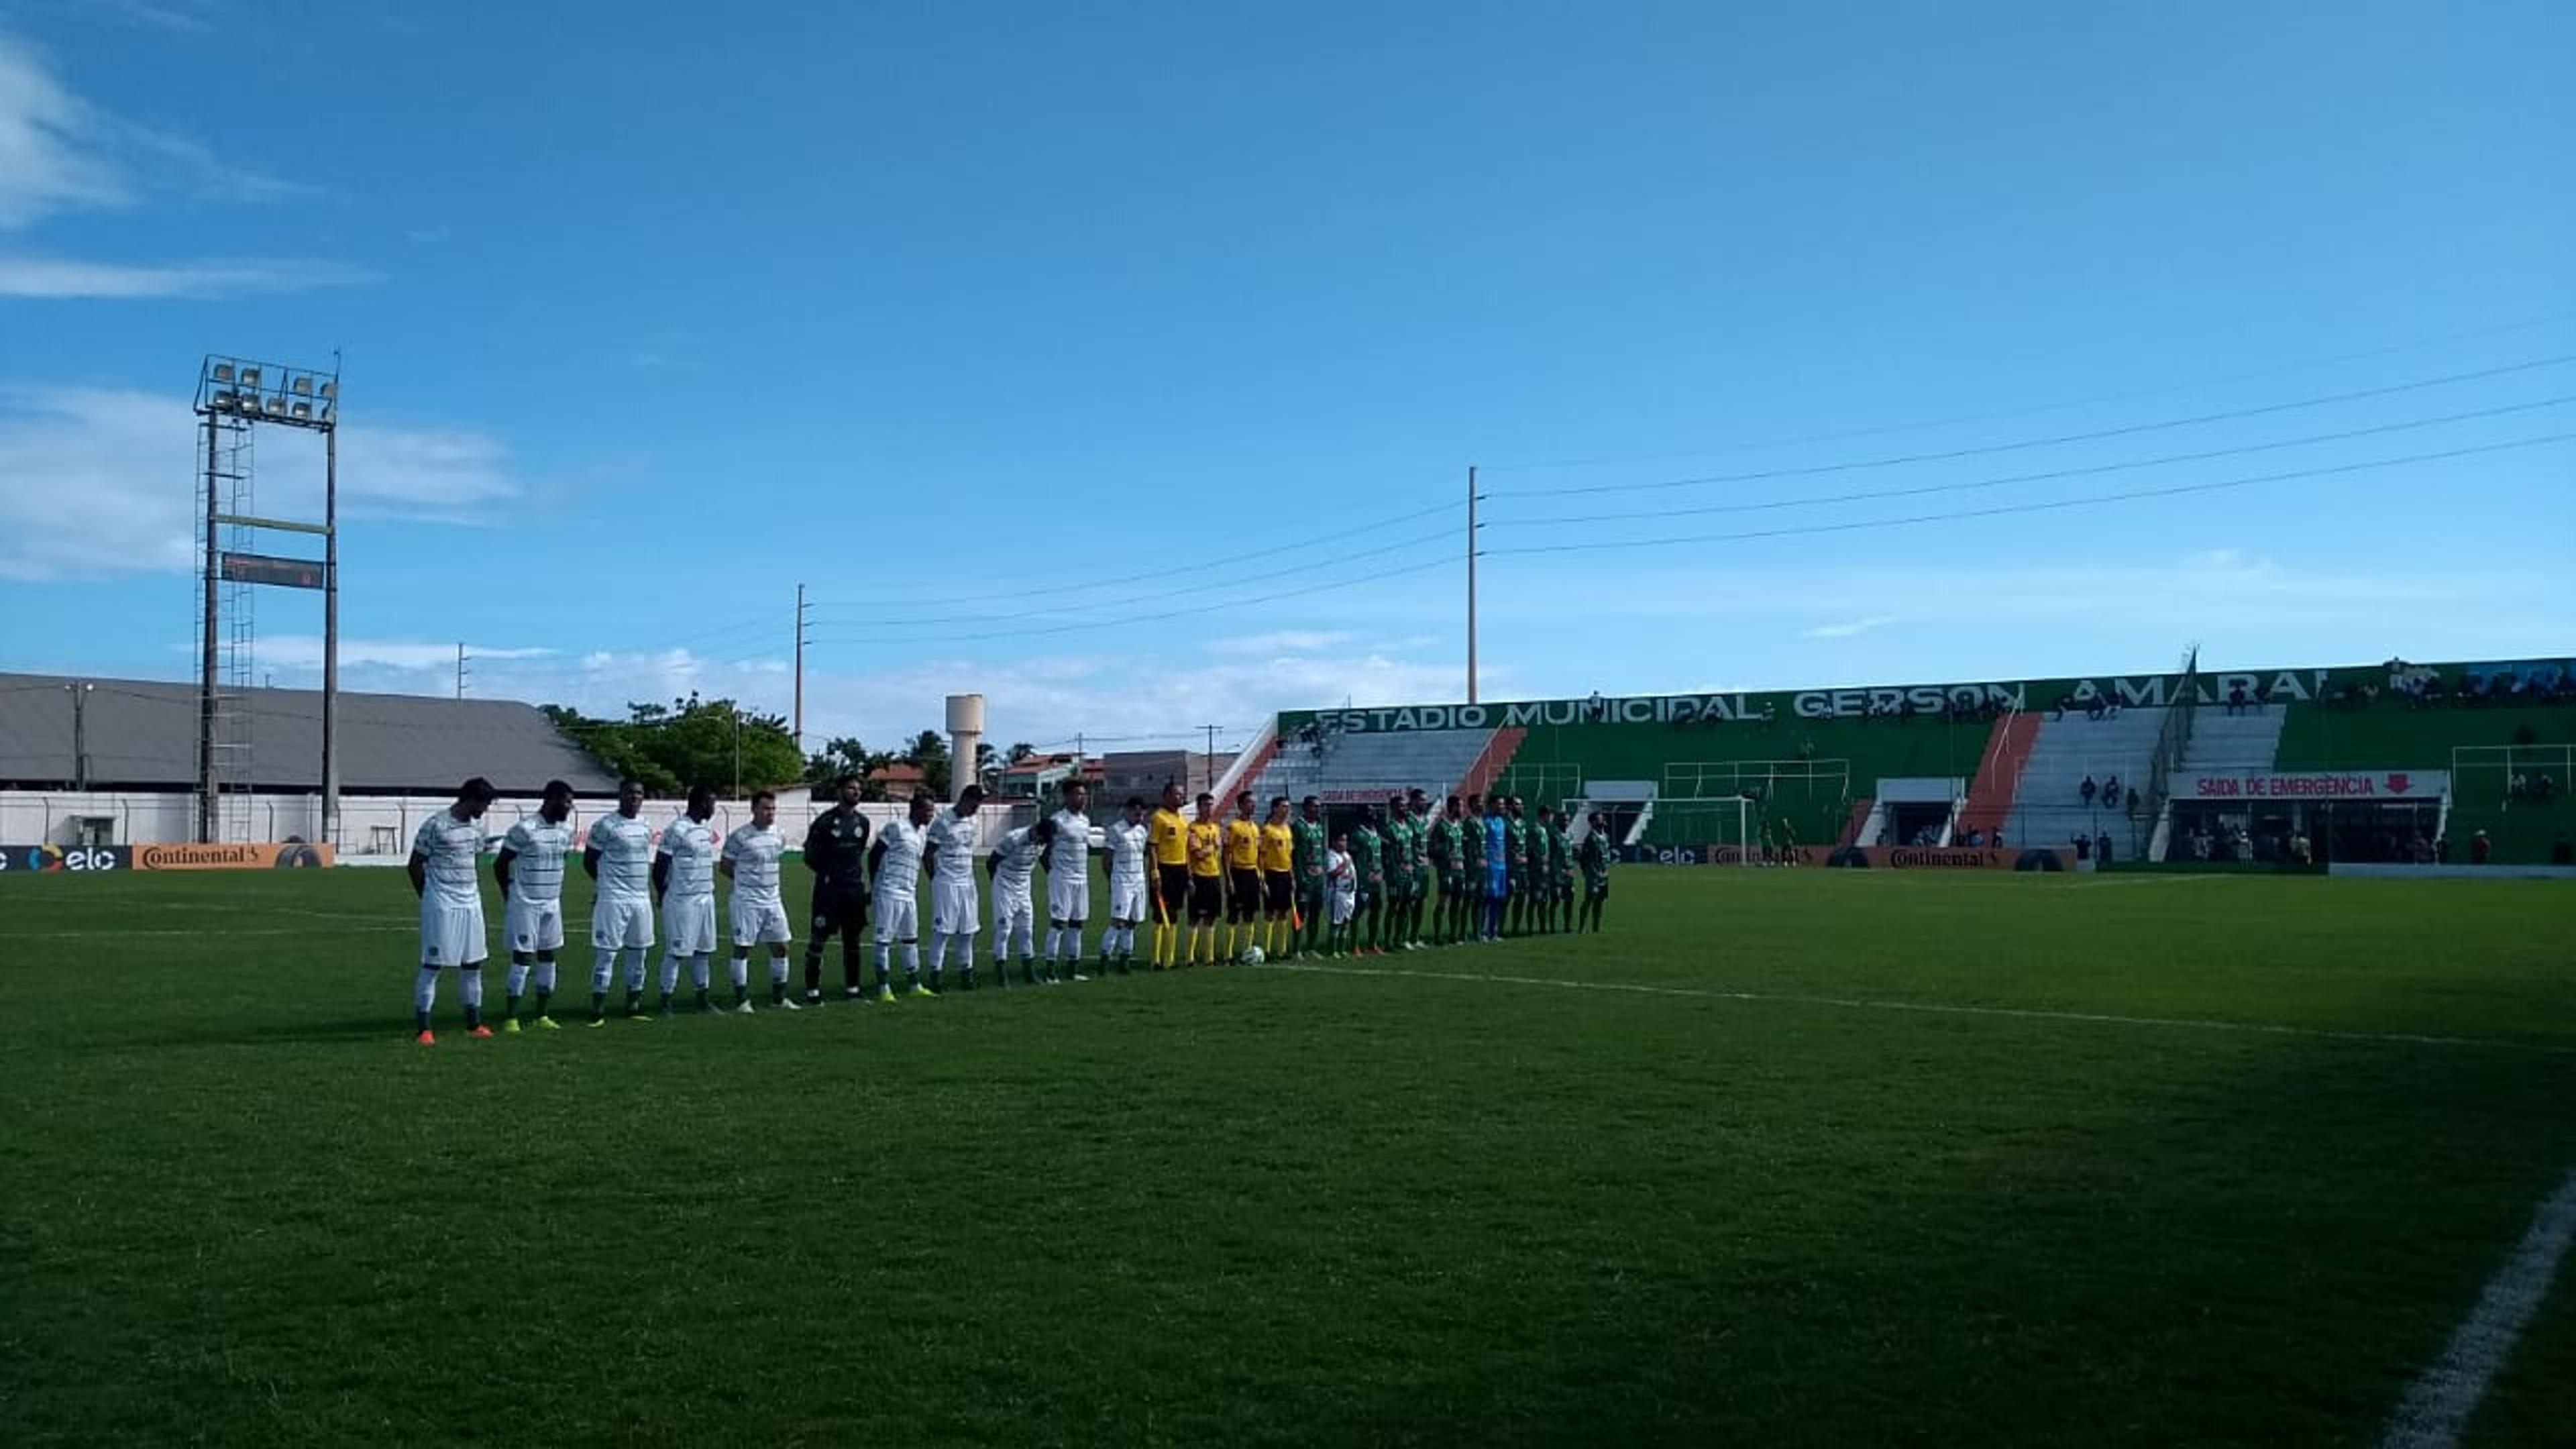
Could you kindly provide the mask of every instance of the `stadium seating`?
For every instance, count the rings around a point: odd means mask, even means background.
[[[1476,729],[1333,734],[1313,743],[1291,739],[1284,741],[1252,787],[1259,796],[1318,794],[1332,803],[1364,803],[1417,787],[1437,798],[1457,790],[1486,752],[1497,731]]]
[[[2107,832],[2113,837],[2117,858],[2138,859],[2152,822],[2144,808],[2134,822],[2123,808],[2105,808],[2101,802],[2088,805],[2081,796],[2081,782],[2089,774],[2098,784],[2117,778],[2124,794],[2132,785],[2143,793],[2150,783],[2156,748],[2166,722],[2166,710],[2128,709],[2096,720],[2074,712],[2042,721],[2027,759],[2007,826],[2007,841],[2018,846],[2051,846]]]

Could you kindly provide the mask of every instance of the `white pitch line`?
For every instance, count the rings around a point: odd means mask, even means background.
[[[2571,1170],[2554,1193],[2540,1204],[2524,1237],[2489,1282],[2437,1361],[2417,1379],[2399,1405],[2381,1442],[2383,1449],[2454,1449],[2496,1372],[2508,1359],[2518,1338],[2542,1302],[2576,1232],[2576,1170]]]
[[[1497,974],[1273,962],[1260,968],[1294,972],[1472,982],[1727,1001],[1815,1006],[1834,1009],[1993,1017],[2133,1027],[2155,1027],[2370,1043],[2484,1048],[2576,1058],[2576,1047],[2452,1035],[2351,1030],[2214,1019],[2158,1017],[2048,1009],[1987,1006],[1663,986],[1600,980],[1578,980]]]

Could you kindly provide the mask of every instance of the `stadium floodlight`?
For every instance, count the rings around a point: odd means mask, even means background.
[[[202,361],[194,411],[203,418],[201,452],[204,467],[203,672],[200,694],[200,743],[201,839],[216,839],[217,796],[213,720],[220,704],[218,684],[220,585],[228,578],[217,542],[218,527],[281,528],[323,535],[320,588],[324,595],[322,683],[321,798],[320,839],[337,842],[339,827],[337,515],[337,358],[330,372],[209,354]],[[228,430],[241,435],[261,423],[321,432],[324,442],[324,503],[320,524],[253,517],[232,505],[247,486],[247,453],[229,462],[220,457],[219,435]]]

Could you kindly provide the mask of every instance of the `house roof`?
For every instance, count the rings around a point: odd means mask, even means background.
[[[613,794],[617,780],[530,704],[509,701],[340,692],[340,784],[350,794],[437,794],[479,774],[508,794],[535,794],[550,779],[562,778],[583,794]],[[192,789],[197,784],[198,686],[187,683],[0,673],[0,781],[50,789],[77,780],[73,684],[86,685],[80,721],[93,787],[105,789]],[[308,690],[251,689],[226,704],[243,718],[253,789],[319,790],[322,695]]]

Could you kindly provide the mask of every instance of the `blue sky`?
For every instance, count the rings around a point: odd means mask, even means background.
[[[2561,654],[2575,647],[2576,441],[2576,351],[2576,10],[2562,4],[1849,5],[791,6],[351,5],[329,20],[227,0],[0,0],[0,618],[0,667],[184,678],[190,655],[190,386],[205,351],[345,364],[343,653],[350,686],[443,693],[464,640],[475,692],[605,706],[697,688],[785,710],[794,585],[814,596],[807,731],[884,740],[937,722],[943,692],[982,688],[998,735],[1045,743],[1246,727],[1276,707],[1457,698],[1462,688],[1464,470],[1482,468],[1487,697],[1963,679],[2166,667],[2193,640],[2229,665]],[[260,597],[261,668],[282,684],[315,678],[319,604],[276,591]],[[319,492],[307,440],[262,436],[260,507],[292,513]],[[1781,533],[2337,468],[2348,471],[2048,511]],[[2005,445],[2265,408],[2264,414],[2030,447]]]

